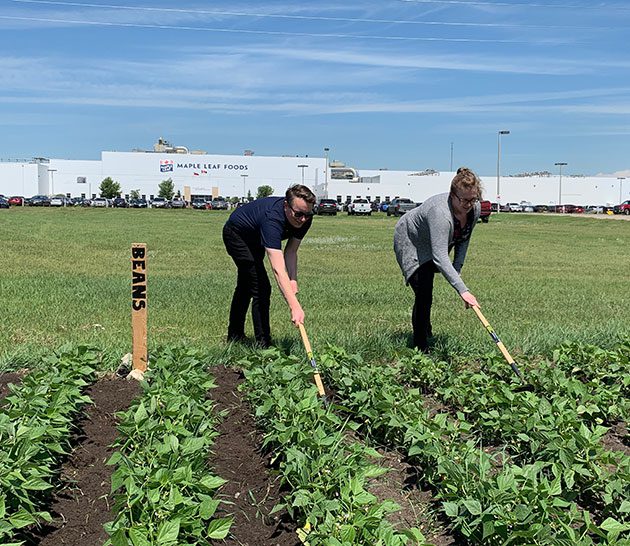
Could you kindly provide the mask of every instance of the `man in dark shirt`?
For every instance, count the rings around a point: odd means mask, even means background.
[[[228,331],[228,341],[242,341],[245,337],[245,320],[250,301],[252,302],[252,318],[256,342],[265,348],[271,345],[269,317],[271,287],[264,265],[264,255],[268,256],[277,283],[290,309],[292,322],[296,325],[304,323],[304,313],[296,295],[298,291],[297,278],[297,252],[302,239],[312,225],[313,207],[317,198],[307,186],[293,185],[286,192],[285,197],[270,197],[256,200],[236,209],[225,224],[223,231],[223,240],[228,253],[237,265],[237,283],[231,303]],[[283,254],[281,242],[287,239]]]

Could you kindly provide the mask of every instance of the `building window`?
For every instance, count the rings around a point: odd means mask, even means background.
[[[342,201],[342,197],[341,195],[337,195],[337,198],[336,199],[338,203],[341,203]]]
[[[380,203],[380,196],[376,196],[375,198],[375,202],[378,203]]]

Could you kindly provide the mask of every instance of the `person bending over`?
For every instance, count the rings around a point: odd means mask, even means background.
[[[256,200],[234,210],[223,228],[223,240],[227,251],[237,266],[237,283],[232,299],[229,318],[228,341],[241,341],[245,339],[245,323],[247,311],[251,301],[253,327],[256,341],[262,348],[272,345],[269,318],[271,287],[264,265],[264,256],[268,257],[277,283],[289,307],[292,321],[296,326],[304,323],[304,312],[297,298],[298,289],[297,278],[297,254],[301,241],[312,225],[313,209],[316,199],[309,187],[297,184],[288,188],[284,197],[269,197]],[[287,240],[283,253],[282,240]]]
[[[467,307],[478,306],[477,300],[464,283],[460,275],[463,266],[472,232],[480,215],[481,182],[477,175],[467,168],[461,167],[457,172],[451,183],[450,192],[431,196],[418,207],[406,213],[396,224],[394,238],[394,248],[397,260],[406,282],[414,290],[415,300],[412,313],[413,345],[424,352],[428,351],[428,340],[432,337],[431,312],[434,274],[439,271],[459,294]],[[454,248],[453,263],[449,260],[449,251]]]

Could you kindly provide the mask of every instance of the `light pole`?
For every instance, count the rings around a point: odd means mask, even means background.
[[[241,176],[243,179],[243,202],[245,202],[246,196],[246,186],[245,188],[246,182],[246,178],[249,176],[246,174],[242,174]]]
[[[623,179],[624,181],[625,177],[617,177],[619,181],[619,203],[620,205],[623,201],[623,197],[622,191]]]
[[[324,150],[325,154],[325,162],[326,160],[325,169],[325,196],[328,197],[328,173],[329,153],[329,148],[325,146]]]
[[[48,172],[50,173],[51,179],[51,195],[55,196],[54,195],[54,172],[58,171],[56,170],[58,169],[50,169],[49,167]]]
[[[301,174],[301,182],[303,186],[304,184],[304,169],[308,167],[308,165],[304,164],[299,164],[301,165],[297,165],[297,167],[302,169]]]
[[[565,162],[556,162],[555,165],[559,167],[559,192],[558,203],[558,207],[560,207],[562,203],[562,167],[567,165],[567,163]],[[560,211],[562,210],[561,208]]]
[[[22,206],[24,206],[25,196],[25,180],[24,169],[24,164],[21,165],[22,169]]]
[[[510,134],[510,130],[499,130],[497,136],[497,214],[500,210],[500,169],[501,147],[501,136]]]
[[[453,142],[451,142],[450,145],[450,172],[453,172]]]

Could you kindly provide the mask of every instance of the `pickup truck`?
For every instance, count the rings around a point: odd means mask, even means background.
[[[613,211],[614,214],[621,214],[630,215],[630,200],[625,201],[619,205],[614,206]]]
[[[387,209],[387,216],[401,216],[407,212],[416,208],[417,204],[410,199],[406,198],[394,198],[390,203]]]
[[[369,201],[366,199],[359,198],[354,200],[351,204],[349,204],[347,209],[348,215],[371,215],[372,210]]]
[[[480,203],[480,220],[484,223],[488,223],[492,210],[492,206],[490,201],[486,200],[482,200]]]

